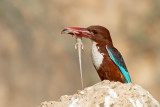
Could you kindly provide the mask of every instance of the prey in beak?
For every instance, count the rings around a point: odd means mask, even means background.
[[[80,72],[81,78],[82,90],[84,86],[83,87],[83,83],[82,68],[81,54],[81,50],[83,50],[83,48],[82,37],[86,37],[86,38],[90,37],[91,33],[85,28],[72,27],[68,27],[68,28],[63,29],[61,33],[62,34],[69,34],[73,36],[73,34],[76,38],[76,40],[75,49],[78,50],[79,62]]]
[[[61,33],[62,34],[66,33],[65,34],[75,35],[79,37],[83,37],[90,38],[91,34],[92,35],[87,29],[87,28],[71,27],[70,27],[63,29]]]

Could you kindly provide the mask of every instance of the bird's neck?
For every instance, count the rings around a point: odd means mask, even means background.
[[[92,44],[92,59],[93,63],[97,70],[98,68],[99,70],[100,65],[102,64],[103,60],[104,56],[103,58],[103,54],[100,50],[101,47],[97,45],[99,44],[93,41]]]
[[[94,66],[98,69],[102,63],[104,58],[104,54],[105,55],[109,54],[105,52],[107,52],[106,49],[107,48],[109,47],[113,47],[113,44],[105,42],[98,42],[92,41],[92,58]]]

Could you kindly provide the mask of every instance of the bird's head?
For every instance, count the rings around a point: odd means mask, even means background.
[[[90,26],[86,28],[73,27],[69,27],[62,30],[62,33],[68,33],[66,34],[76,35],[80,37],[83,37],[88,38],[98,43],[99,42],[106,42],[112,44],[112,40],[110,36],[109,30],[104,27],[100,26]]]

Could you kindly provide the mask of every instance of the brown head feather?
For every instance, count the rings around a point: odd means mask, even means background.
[[[112,42],[112,41],[109,30],[104,27],[96,25],[97,26],[90,26],[86,29],[88,29],[88,31],[92,32],[93,36],[90,37],[90,39],[96,42],[100,43],[101,41],[101,43],[104,42],[108,45],[113,45]]]

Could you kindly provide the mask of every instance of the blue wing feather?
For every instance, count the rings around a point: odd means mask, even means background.
[[[125,79],[125,83],[127,83],[131,82],[131,79],[128,71],[125,64],[123,59],[120,53],[113,47],[114,48],[108,48],[110,49],[106,48],[110,57],[112,60],[118,67],[123,75]]]

